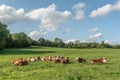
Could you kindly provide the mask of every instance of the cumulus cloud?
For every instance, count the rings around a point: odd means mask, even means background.
[[[25,13],[23,8],[16,10],[15,8],[8,6],[7,6],[3,4],[4,5],[0,5],[0,21],[8,25],[12,24],[19,21],[28,21],[29,20],[26,16],[25,18]]]
[[[104,16],[108,14],[108,13],[112,11],[112,5],[108,4],[102,7],[97,9],[98,10],[93,10],[91,14],[90,13],[90,17],[91,17]]]
[[[60,12],[56,10],[56,5],[54,4],[51,5],[45,8],[41,8],[33,10],[26,14],[26,16],[32,19],[38,20],[39,19],[41,21],[40,28],[41,29],[49,31],[55,31],[58,27],[58,25],[66,20],[68,20],[71,16],[71,12],[68,11]]]
[[[76,11],[76,14],[75,19],[77,20],[81,20],[85,18],[85,14],[83,10],[83,9],[85,6],[85,4],[83,3],[77,3],[79,4],[75,4],[73,7],[73,9],[77,10]]]
[[[90,37],[82,41],[85,42],[93,42],[99,39],[102,35],[102,33],[98,33],[96,34],[88,36]]]
[[[42,35],[46,35],[49,32],[54,31],[60,26],[58,25],[66,21],[66,20],[70,20],[69,19],[72,15],[70,11],[58,11],[56,10],[56,6],[57,5],[53,4],[45,8],[40,8],[32,10],[28,12],[25,12],[23,8],[18,9],[18,10],[13,7],[8,6],[3,4],[4,5],[0,5],[0,20],[1,22],[6,24],[8,25],[13,24],[17,22],[30,22],[39,20],[40,22],[40,24],[38,25],[40,28],[40,30],[38,31],[33,31],[29,33],[29,35],[31,38],[35,38],[39,35],[38,34]]]
[[[120,42],[118,41],[117,41],[105,40],[104,43],[112,45],[120,45]]]
[[[22,22],[20,21],[25,22],[31,21],[34,20],[32,21],[38,20],[40,21],[40,25],[39,25],[41,30],[40,33],[44,34],[48,33],[45,31],[55,31],[58,27],[60,23],[62,23],[70,18],[72,14],[70,13],[72,12],[66,11],[61,12],[56,10],[56,6],[57,5],[53,4],[45,8],[33,9],[35,10],[30,11],[27,13],[26,14],[23,8],[17,10],[13,7],[7,6],[3,4],[4,5],[0,5],[0,21],[8,25],[13,24],[17,22]]]
[[[46,35],[48,33],[45,31],[42,30],[38,31],[33,31],[28,34],[29,37],[35,40],[39,39],[40,37]]]
[[[90,15],[90,17],[104,16],[109,14],[110,12],[115,11],[120,11],[120,0],[118,0],[113,4],[107,4],[102,7],[97,9],[98,10],[93,10]]]
[[[108,44],[112,44],[113,43],[109,40],[105,40],[104,43]]]
[[[77,13],[76,14],[75,19],[78,20],[84,19],[85,15],[84,17],[84,11],[80,10],[79,10],[75,12]]]
[[[81,9],[85,7],[85,4],[83,3],[77,3],[79,4],[75,4],[73,7],[73,9]]]
[[[120,11],[120,0],[117,0],[113,6],[113,9],[119,11]]]
[[[94,32],[98,31],[98,28],[97,27],[89,30],[87,31],[89,32]]]
[[[80,43],[80,40],[75,39],[71,39],[64,42],[67,44],[71,42],[74,43]]]
[[[40,33],[37,31],[33,31],[29,33],[28,36],[33,39],[35,40],[39,38],[40,37]]]
[[[98,38],[102,36],[102,33],[100,33],[93,35],[89,36],[89,38],[94,39],[94,38]]]

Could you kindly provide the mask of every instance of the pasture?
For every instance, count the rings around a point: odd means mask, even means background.
[[[31,47],[29,48],[11,49],[6,49],[1,53],[0,54],[0,80],[120,80],[120,49],[79,49],[61,48],[42,47]],[[54,64],[53,62],[47,61],[48,62],[40,61],[31,62],[27,65],[23,66],[16,66],[12,64],[12,60],[15,59],[21,58],[26,59],[29,57],[35,57],[37,56],[41,56],[39,57],[48,56],[62,56],[69,57],[70,59],[70,64]],[[92,59],[94,59],[104,57],[106,58],[108,62],[103,64],[97,64],[81,63],[77,63],[75,60],[76,57],[80,57],[85,59],[88,61]]]

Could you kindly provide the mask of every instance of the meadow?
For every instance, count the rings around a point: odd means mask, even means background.
[[[120,49],[82,49],[64,48],[60,48],[42,47],[37,47],[33,46],[33,47],[26,48],[12,49],[6,49],[2,52],[0,54],[0,80],[120,80]],[[49,61],[47,62],[39,61],[31,62],[27,65],[23,66],[16,66],[12,64],[12,60],[15,59],[21,58],[26,59],[29,57],[35,57],[37,56],[41,56],[39,57],[48,56],[62,56],[69,57],[70,59],[70,63],[68,64],[55,64]],[[97,64],[81,63],[77,63],[75,60],[76,57],[80,57],[85,59],[88,61],[92,59],[94,59],[104,57],[107,59],[107,63],[101,64]]]

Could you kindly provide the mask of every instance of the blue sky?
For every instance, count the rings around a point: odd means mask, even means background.
[[[64,41],[76,40],[80,40],[82,42],[93,42],[97,41],[98,42],[103,40],[107,43],[120,43],[120,36],[119,38],[120,30],[120,21],[120,0],[73,0],[0,0],[0,21],[8,25],[8,29],[12,32],[10,33],[24,32],[33,39],[37,39],[41,37],[43,37],[52,40],[56,37],[57,37],[63,40]]]

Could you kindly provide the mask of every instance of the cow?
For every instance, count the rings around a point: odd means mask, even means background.
[[[50,57],[51,56],[44,56],[43,58],[42,56],[42,61],[49,61]]]
[[[104,63],[106,63],[108,61],[104,58],[100,58],[98,59],[94,59],[89,61],[89,63],[93,64],[94,63],[101,63],[99,64]]]
[[[38,61],[42,59],[38,56],[39,57],[35,57],[35,60]]]
[[[21,57],[20,59],[14,60],[12,62],[13,64],[19,66],[17,65],[21,66],[29,64],[28,63],[28,61],[27,60],[23,60]]]
[[[86,62],[86,60],[82,58],[78,57],[76,57],[75,60],[80,63]]]
[[[30,57],[26,60],[29,62],[31,62],[41,60],[40,57],[34,57],[36,58],[32,57]]]
[[[29,62],[37,61],[36,60],[36,59],[32,57],[30,57],[26,60]]]
[[[61,62],[61,58],[59,56],[55,56],[52,60],[53,60],[53,63],[60,63]]]
[[[68,64],[70,62],[69,57],[65,57],[67,58],[62,58],[61,61],[62,64]]]

